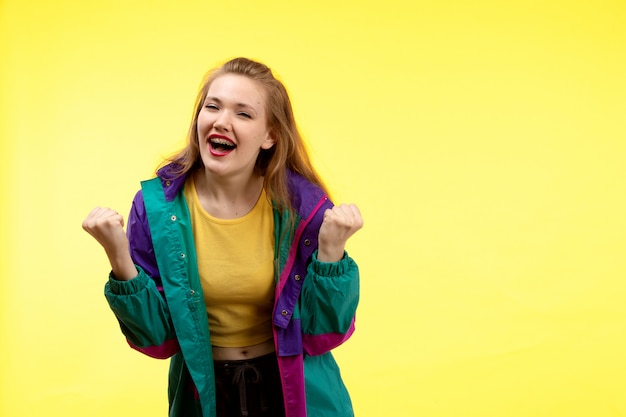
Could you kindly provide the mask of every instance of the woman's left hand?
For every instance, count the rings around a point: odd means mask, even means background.
[[[357,206],[353,204],[341,204],[325,211],[323,222],[320,228],[318,240],[319,246],[317,259],[322,262],[336,262],[342,259],[347,241],[355,232],[362,228],[363,224],[363,220],[360,212]]]

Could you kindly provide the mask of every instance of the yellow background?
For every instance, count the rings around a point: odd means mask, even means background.
[[[289,88],[299,123],[310,144],[314,160],[339,201],[359,203],[367,226],[349,244],[349,252],[361,263],[362,295],[355,337],[336,352],[358,416],[488,417],[493,416],[626,416],[626,27],[626,4],[622,1],[353,1],[150,1],[4,0],[0,2],[0,118],[2,187],[0,416],[166,416],[166,362],[146,358],[128,348],[102,294],[108,268],[104,252],[79,226],[94,205],[107,205],[126,213],[140,180],[148,178],[161,158],[182,145],[198,84],[205,71],[231,57],[242,55],[266,61]]]

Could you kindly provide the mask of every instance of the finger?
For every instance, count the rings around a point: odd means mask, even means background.
[[[339,226],[345,226],[350,224],[351,220],[351,216],[349,212],[345,207],[339,206],[335,206],[332,208],[326,210],[324,217],[324,222],[329,224],[333,224]]]
[[[332,224],[338,227],[344,228],[350,231],[350,235],[363,227],[363,221],[360,212],[357,206],[353,204],[341,204],[333,207],[329,215],[325,216],[325,220],[328,224]]]
[[[362,217],[359,209],[357,205],[355,204],[349,204],[348,206],[349,208],[355,216],[360,217]]]
[[[107,216],[111,211],[112,210],[106,207],[102,207],[98,206],[98,207],[94,208],[87,218],[90,219],[99,219]]]
[[[102,210],[102,208],[98,206],[91,211],[85,219],[85,222],[89,222],[98,217],[99,217],[100,214]]]
[[[103,212],[100,218],[100,219],[103,223],[107,223],[111,225],[115,225],[120,224],[123,228],[124,222],[122,214],[121,216],[118,212],[109,209],[105,212]]]
[[[341,204],[336,206],[335,207],[334,205],[333,210],[337,215],[342,216],[344,217],[349,215],[349,211],[347,208],[346,204]]]
[[[84,229],[89,232],[96,225],[97,221],[97,219],[101,217],[101,214],[105,209],[99,206],[96,206],[89,214],[85,219],[82,224],[83,228]]]
[[[88,218],[92,217],[101,210],[101,207],[99,206],[95,206],[97,207],[93,208],[87,217]]]
[[[360,214],[357,209],[353,208],[354,205],[350,204],[342,204],[336,207],[335,213],[343,219],[345,223],[349,224],[358,223],[360,222]]]
[[[325,216],[328,220],[345,218],[346,216],[346,210],[340,205],[338,205],[326,210]]]
[[[114,210],[109,208],[104,207],[95,213],[95,217],[94,218],[101,220],[105,220],[110,221],[114,219],[117,220],[121,219],[122,217],[118,212]]]
[[[116,212],[118,220],[122,228],[124,227],[124,217],[118,213]]]
[[[359,228],[363,226],[363,219],[360,211],[358,207],[354,204],[350,204],[349,207],[352,213],[353,218],[354,218],[359,226]]]
[[[123,227],[124,225],[124,221],[123,217],[118,212],[106,207],[95,207],[90,213],[84,221],[82,225],[84,229],[88,231],[92,230],[97,227],[102,226],[107,224],[112,225],[117,223]]]

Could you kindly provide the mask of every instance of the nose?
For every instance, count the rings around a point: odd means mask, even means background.
[[[230,127],[230,121],[228,115],[226,111],[221,111],[218,115],[213,125],[215,129],[223,131],[228,131]]]

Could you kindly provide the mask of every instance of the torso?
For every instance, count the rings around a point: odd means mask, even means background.
[[[254,345],[245,347],[222,347],[212,346],[213,358],[215,360],[244,360],[259,357],[271,353],[275,351],[274,342],[271,338],[269,341]]]
[[[204,182],[202,176],[197,175],[188,183],[189,187],[185,190],[192,217],[192,224],[195,225],[207,220],[206,218],[200,217],[197,212],[193,207],[199,208],[198,203],[204,211],[204,215],[215,217],[214,221],[229,223],[234,223],[238,218],[245,217],[246,213],[250,212],[260,198],[258,194],[261,194],[262,189],[258,191],[252,204],[239,212],[235,211],[225,213],[220,210],[220,205],[213,205],[204,198],[206,195],[194,179],[199,180],[200,184]],[[246,346],[228,346],[228,341],[222,340],[220,346],[212,345],[213,359],[230,361],[233,360],[243,360],[250,359],[266,355],[275,351],[274,341],[271,332],[271,317],[270,320],[270,329],[268,335],[269,339],[262,342]],[[273,265],[273,232],[269,231],[272,238],[268,243],[269,253],[267,254],[270,264],[269,272],[267,276],[271,281],[272,287],[270,292],[268,292],[269,311],[268,316],[271,316],[271,310],[273,306],[273,282],[274,278]],[[212,260],[208,265],[217,265],[225,259],[225,256],[218,256],[221,250],[221,246],[227,241],[226,236],[221,236],[218,247],[208,248],[204,248],[201,252],[207,254],[216,254],[218,259]],[[235,250],[231,248],[233,253],[236,251],[240,254],[253,252],[258,254],[267,252],[267,248],[264,247],[262,252],[259,247],[249,248],[242,247],[240,242]],[[216,272],[209,274],[208,271],[209,266],[205,265],[204,270],[201,266],[201,259],[199,255],[199,271],[202,278],[203,271],[215,281],[216,277]],[[261,305],[265,306],[266,300],[255,300],[253,301],[249,300],[246,302],[254,302],[256,308],[265,313],[264,306],[262,310]],[[208,242],[209,238],[201,238],[194,236],[196,238],[196,246],[200,242]],[[259,287],[258,293],[265,294],[265,288]],[[205,287],[211,283],[202,281],[203,289],[206,291]],[[205,300],[208,306],[212,305],[212,300],[207,300],[205,295]],[[242,299],[234,299],[233,302],[241,303]],[[228,281],[233,278],[229,276],[225,281]],[[257,269],[263,272],[266,268]],[[211,315],[209,312],[209,321],[211,322]],[[197,231],[194,226],[194,235]],[[253,261],[259,261],[254,257]],[[271,206],[268,206],[270,210],[271,215]],[[262,186],[262,181],[258,184]],[[213,290],[208,294],[213,294]],[[251,240],[258,241],[256,238]]]

